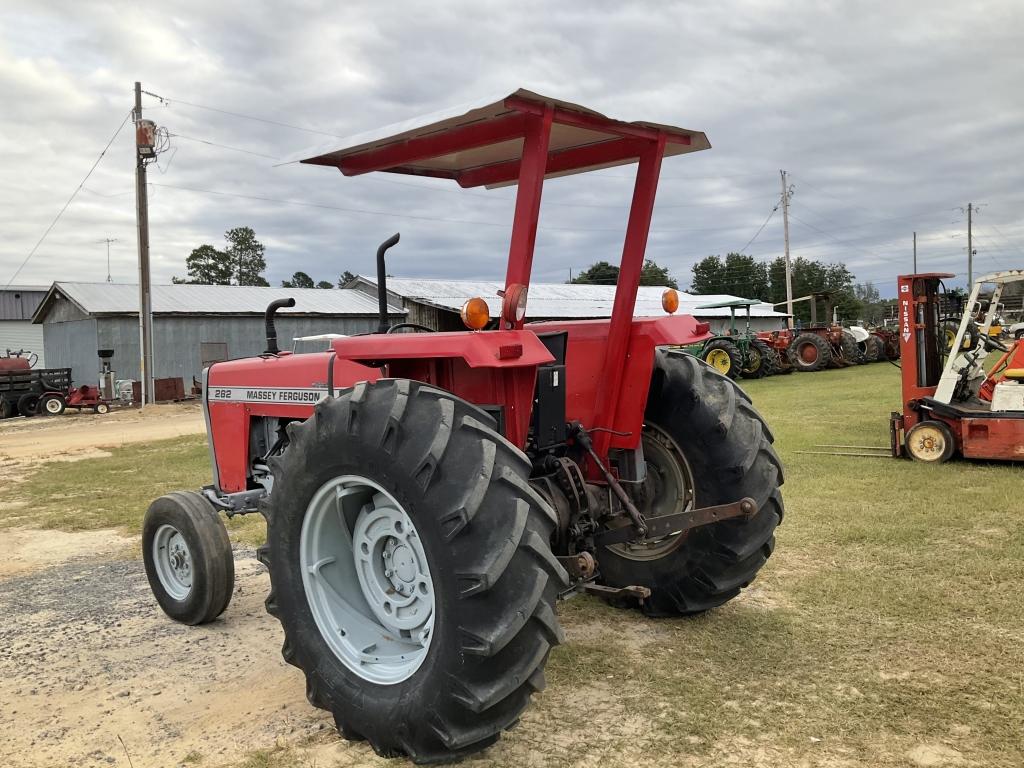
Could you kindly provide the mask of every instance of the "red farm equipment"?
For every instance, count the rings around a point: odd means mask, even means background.
[[[790,358],[797,371],[815,372],[828,367],[841,368],[865,362],[853,334],[836,321],[832,300],[832,294],[827,292],[818,292],[793,300],[793,303],[809,300],[811,313],[809,325],[796,330],[794,338],[790,346]],[[818,324],[817,310],[819,301],[823,302],[825,323]]]
[[[898,278],[898,303],[900,327],[903,413],[893,413],[890,422],[893,455],[906,455],[923,462],[942,463],[956,454],[972,459],[1024,461],[1024,339],[1006,344],[989,334],[993,323],[997,321],[1000,297],[1006,285],[1024,281],[1024,269],[989,274],[976,281],[952,340],[948,338],[948,321],[941,315],[943,280],[955,275],[942,273],[906,275]],[[993,297],[979,319],[979,294],[984,286],[992,286]],[[987,356],[995,351],[1002,354],[993,366],[988,364]]]
[[[796,369],[792,360],[790,350],[794,337],[793,331],[788,329],[757,332],[756,337],[768,346],[773,374],[778,375],[792,374]]]
[[[278,350],[272,303],[267,310],[267,351],[257,358],[215,363],[204,371],[203,398],[213,465],[213,483],[200,492],[174,492],[153,502],[144,522],[142,555],[157,602],[173,619],[190,624],[208,623],[224,611],[232,595],[233,567],[227,532],[219,516],[258,511],[267,518],[267,543],[258,550],[272,581],[266,609],[283,624],[285,659],[305,672],[309,701],[331,712],[344,737],[368,740],[378,753],[422,762],[450,760],[485,748],[517,721],[533,693],[542,688],[548,651],[564,638],[554,609],[558,598],[585,591],[660,617],[695,614],[723,604],[753,580],[773,550],[775,529],[782,517],[782,471],[767,427],[736,384],[677,347],[706,340],[709,327],[690,316],[632,317],[662,159],[710,147],[704,134],[660,124],[617,121],[579,106],[520,90],[493,103],[482,103],[359,137],[301,157],[301,162],[338,168],[346,177],[375,171],[453,179],[462,187],[518,185],[501,314],[493,319],[484,298],[467,300],[462,313],[467,332],[434,332],[408,324],[388,328],[384,256],[397,234],[377,250],[382,324],[376,334],[333,339],[330,352],[294,354]],[[637,162],[638,167],[611,319],[526,324],[529,284],[544,178]],[[666,312],[678,297],[668,291]]]

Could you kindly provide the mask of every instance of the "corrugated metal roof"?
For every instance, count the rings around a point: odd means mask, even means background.
[[[181,284],[152,285],[152,306],[154,314],[194,314],[199,315],[222,314],[262,314],[269,303],[276,299],[292,297],[296,299],[296,307],[279,309],[279,314],[368,315],[377,315],[377,300],[360,292],[336,289],[305,289],[239,286]],[[139,293],[137,284],[55,282],[47,298],[34,319],[38,320],[55,292],[61,293],[89,314],[134,314],[138,313]],[[389,312],[395,315],[404,315],[406,310],[390,305]]]
[[[610,316],[614,300],[615,286],[553,283],[530,283],[527,309],[527,318],[594,318]],[[500,315],[501,299],[496,292],[504,288],[504,283],[498,281],[438,280],[388,277],[387,284],[389,292],[424,303],[458,311],[466,299],[476,296],[486,299],[492,316]],[[735,301],[741,297],[726,295],[696,295],[679,291],[680,302],[679,314],[691,314],[703,317],[730,317],[728,308],[697,310],[698,305]],[[635,316],[640,317],[665,315],[660,302],[665,286],[642,286],[638,289]],[[760,303],[751,306],[752,317],[785,318],[786,314],[776,312],[770,304]],[[375,289],[377,280],[360,275],[359,280]]]

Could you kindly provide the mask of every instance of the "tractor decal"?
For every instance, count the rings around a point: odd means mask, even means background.
[[[303,405],[314,404],[327,397],[327,388],[302,389],[282,388],[261,388],[257,389],[242,387],[218,387],[210,391],[209,399],[213,401],[228,402],[270,403]]]

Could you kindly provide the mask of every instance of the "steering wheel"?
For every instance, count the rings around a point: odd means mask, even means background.
[[[990,336],[986,335],[982,338],[982,343],[988,351],[994,351],[996,350],[1004,352],[1009,352],[1009,348],[999,340]]]
[[[386,332],[386,334],[391,334],[403,329],[410,329],[414,332],[435,332],[435,330],[426,326],[420,324],[409,322],[404,322],[391,326]]]

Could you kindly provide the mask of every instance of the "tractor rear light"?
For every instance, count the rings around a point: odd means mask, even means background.
[[[679,299],[678,292],[671,288],[667,288],[662,295],[662,307],[666,313],[673,314],[679,309]]]
[[[700,335],[706,334],[710,332],[710,324],[707,322],[697,322],[695,326],[695,334]]]
[[[460,312],[463,323],[471,330],[481,330],[486,326],[490,319],[490,314],[488,306],[485,300],[479,297],[475,297],[467,300],[463,305]]]
[[[498,359],[512,359],[521,357],[523,353],[523,348],[522,344],[508,344],[504,345],[500,345],[498,349],[497,356]]]
[[[525,317],[528,291],[527,286],[516,283],[511,285],[505,290],[500,292],[503,298],[502,311],[502,318],[511,326],[521,323]]]

